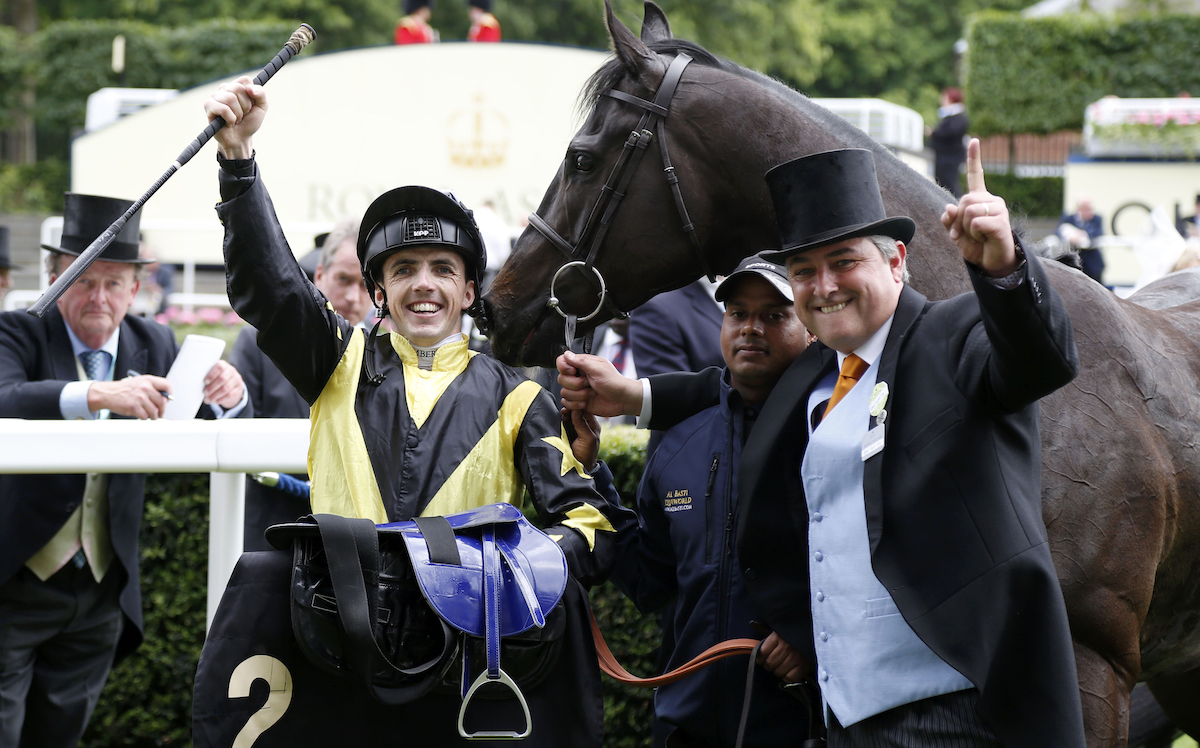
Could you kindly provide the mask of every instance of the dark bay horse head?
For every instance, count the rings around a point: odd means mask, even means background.
[[[966,274],[936,218],[952,198],[857,128],[779,82],[715,56],[691,42],[671,38],[666,16],[649,1],[640,39],[606,10],[615,56],[591,77],[580,98],[588,108],[586,120],[571,142],[562,163],[536,214],[570,245],[576,246],[643,110],[625,100],[602,95],[612,89],[646,100],[653,99],[671,62],[681,53],[693,57],[670,101],[664,127],[667,148],[688,218],[694,225],[700,251],[691,243],[664,172],[659,142],[651,142],[629,178],[627,190],[595,255],[595,266],[606,282],[610,298],[596,317],[579,325],[578,335],[621,311],[629,311],[661,292],[680,287],[703,275],[706,263],[716,274],[730,271],[743,256],[780,245],[772,206],[763,175],[773,166],[799,156],[837,148],[856,147],[873,149],[888,214],[913,216],[919,226],[909,257],[917,288],[932,298],[942,298],[967,289]],[[547,306],[553,274],[570,258],[532,226],[519,237],[512,254],[487,295],[494,353],[505,362],[548,365],[564,348],[564,318]],[[565,310],[584,316],[598,305],[595,277],[570,269],[554,289]],[[581,260],[588,247],[577,247]]]

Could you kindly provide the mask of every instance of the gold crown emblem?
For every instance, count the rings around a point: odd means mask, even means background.
[[[499,166],[505,161],[509,144],[510,126],[507,118],[500,111],[484,108],[484,94],[479,93],[474,96],[474,106],[453,112],[447,120],[447,145],[452,163],[459,166],[475,168],[485,168]]]

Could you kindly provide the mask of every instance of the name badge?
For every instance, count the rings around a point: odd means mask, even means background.
[[[862,443],[862,460],[865,461],[882,451],[885,441],[885,426],[881,423],[870,429],[864,436]]]

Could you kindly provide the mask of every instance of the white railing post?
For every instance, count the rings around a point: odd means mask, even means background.
[[[210,510],[207,621],[210,625],[222,594],[243,547],[245,473],[268,471],[306,473],[310,422],[299,419],[249,419],[166,421],[141,421],[121,419],[94,421],[67,421],[0,419],[0,474],[123,473],[210,473]]]
[[[234,473],[212,472],[210,476],[210,511],[209,528],[206,630],[211,626],[216,610],[229,579],[243,549],[245,487],[245,473]]]

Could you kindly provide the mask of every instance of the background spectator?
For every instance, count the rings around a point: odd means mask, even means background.
[[[930,132],[931,146],[935,154],[935,179],[937,183],[952,193],[956,199],[961,197],[960,171],[966,157],[965,139],[969,124],[961,90],[954,87],[948,87],[942,91],[938,113],[939,121],[936,127]]]
[[[724,367],[720,346],[720,332],[723,320],[723,311],[714,299],[715,286],[703,278],[685,287],[656,296],[632,312],[629,327],[629,335],[635,366],[640,377],[679,371],[699,371],[710,366]],[[653,432],[647,448],[647,460],[663,437],[661,432]]]
[[[1092,246],[1095,240],[1104,234],[1102,217],[1094,212],[1090,198],[1084,197],[1077,202],[1075,213],[1062,216],[1057,232],[1069,246],[1079,251],[1083,272],[1098,282],[1102,282],[1102,277],[1105,264],[1100,250]]]
[[[472,23],[468,36],[468,41],[475,42],[501,42],[501,30],[499,22],[490,11],[492,6],[491,0],[471,0],[467,10]]]
[[[1200,210],[1200,194],[1196,194],[1195,211],[1193,215],[1185,217],[1181,217],[1177,220],[1176,227],[1180,234],[1186,239],[1196,237],[1200,237]]]
[[[439,42],[440,38],[438,32],[429,23],[432,11],[432,0],[404,0],[403,7],[405,15],[398,21],[395,31],[394,42],[398,45],[404,44],[427,43]]]

